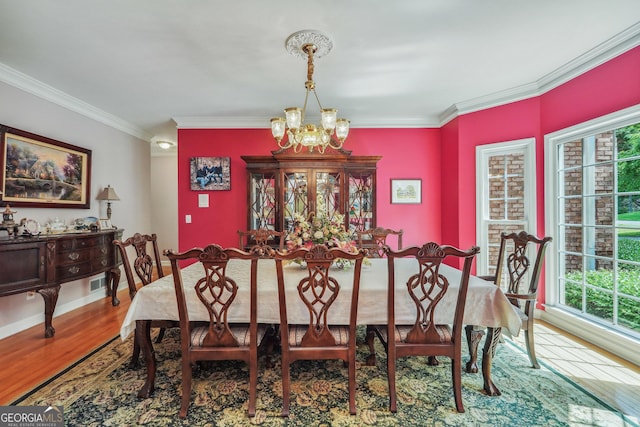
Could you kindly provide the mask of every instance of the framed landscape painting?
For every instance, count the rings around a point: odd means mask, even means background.
[[[421,204],[421,179],[391,179],[391,204]]]
[[[190,189],[198,191],[230,190],[230,157],[193,157],[190,163]]]
[[[0,168],[3,172],[0,178],[1,201],[14,206],[66,208],[90,208],[90,198],[91,150],[86,149],[21,130],[0,125],[0,145],[2,153]]]

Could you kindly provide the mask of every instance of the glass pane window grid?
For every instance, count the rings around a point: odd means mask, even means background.
[[[488,201],[489,209],[489,218],[493,220],[522,220],[525,218],[524,193],[524,155],[521,153],[508,154],[491,156],[488,160],[488,168],[489,174],[488,179],[489,189]]]
[[[340,210],[340,177],[338,173],[322,172],[316,172],[316,214],[325,214],[328,218],[332,218],[337,213],[342,213]]]
[[[284,215],[285,229],[289,230],[294,220],[294,216],[297,212],[307,219],[309,212],[308,201],[307,192],[308,194],[307,183],[308,181],[307,174],[303,172],[296,172],[294,173],[286,173],[284,176],[284,183],[285,187],[284,196]]]
[[[373,205],[372,200],[372,177],[370,173],[351,173],[349,176],[348,189],[349,187],[349,229],[355,231],[363,231],[371,228],[373,215],[372,209]]]
[[[558,227],[559,303],[569,308],[577,310],[584,315],[615,327],[629,328],[634,335],[640,332],[639,310],[640,302],[640,138],[635,138],[635,153],[631,155],[618,147],[616,135],[618,131],[610,131],[558,145]]]
[[[259,228],[275,229],[276,214],[275,205],[276,207],[275,190],[275,176],[272,174],[251,174],[251,200],[253,201],[250,207],[251,213],[250,217],[251,219],[250,229],[261,229]]]
[[[486,221],[488,226],[487,243],[487,271],[489,275],[495,274],[495,268],[499,251],[501,232],[511,233],[520,231],[526,228],[526,216],[524,202],[524,153],[519,152],[489,156],[488,161],[488,217]]]

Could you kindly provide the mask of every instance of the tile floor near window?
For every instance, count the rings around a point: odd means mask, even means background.
[[[595,347],[584,341],[568,335],[564,332],[544,322],[536,321],[534,329],[536,354],[543,363],[566,376],[611,406],[620,410],[635,422],[640,422],[640,367],[633,364]],[[524,348],[523,332],[513,340]]]

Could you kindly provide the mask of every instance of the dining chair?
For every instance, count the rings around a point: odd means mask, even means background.
[[[273,230],[264,228],[249,230],[245,231],[239,230],[237,232],[239,236],[239,248],[242,250],[246,250],[253,246],[268,247],[272,246],[270,242],[272,242],[275,247],[280,250],[284,250],[284,243],[286,232]]]
[[[255,416],[256,408],[258,357],[258,348],[268,332],[268,326],[257,323],[257,274],[259,254],[242,251],[236,248],[224,248],[214,243],[202,248],[194,248],[181,253],[175,253],[170,250],[164,251],[171,263],[180,322],[180,333],[182,356],[182,391],[180,417],[185,418],[191,401],[192,367],[198,361],[231,360],[242,360],[248,364],[249,378],[249,392],[248,413],[251,417]],[[228,321],[228,313],[238,304],[239,287],[234,278],[227,275],[227,265],[235,260],[250,260],[245,264],[250,271],[249,298],[249,323],[236,324]],[[209,321],[204,324],[190,321],[186,292],[194,292],[208,313]],[[199,262],[202,266],[202,276],[194,283],[184,284],[179,262]]]
[[[284,253],[279,251],[275,254],[279,299],[283,404],[281,416],[288,416],[290,408],[290,365],[297,360],[316,360],[341,359],[348,367],[349,408],[351,415],[356,414],[355,393],[356,322],[361,270],[364,252],[353,253],[337,248],[328,248],[324,245],[315,245],[310,248],[300,248]],[[301,259],[306,263],[307,274],[297,284],[286,284],[287,269],[300,267],[289,266],[285,269],[283,261]],[[337,259],[355,260],[351,286],[340,282],[335,278],[334,272],[341,271],[331,267]],[[348,308],[348,324],[339,324],[333,321],[337,309],[334,303],[342,291],[348,293],[351,287],[350,296],[343,295],[342,298],[350,298]],[[290,322],[289,314],[301,310],[308,316],[308,321],[302,324]]]
[[[503,289],[505,295],[515,308],[522,322],[521,328],[524,332],[527,353],[533,368],[540,369],[535,352],[534,341],[534,312],[537,299],[537,288],[547,245],[553,240],[548,236],[541,239],[524,231],[510,233],[502,232],[500,238],[500,246],[497,261],[495,275],[478,276],[484,279],[491,281]],[[472,354],[472,360],[477,360],[477,354]],[[529,259],[534,259],[533,264]]]
[[[358,241],[358,247],[368,249],[369,253],[368,256],[374,258],[383,258],[385,255],[384,247],[390,246],[387,242],[388,236],[393,235],[397,236],[397,248],[398,250],[402,249],[402,243],[403,229],[396,230],[381,227],[377,227],[372,229],[357,231]]]
[[[130,297],[132,301],[137,292],[137,280],[144,287],[153,281],[164,276],[158,247],[156,234],[142,234],[136,232],[134,235],[124,240],[113,240],[113,244],[117,247],[119,251],[128,285]],[[155,320],[151,322],[151,328],[161,328],[155,342],[159,343],[163,339],[166,328],[174,327],[178,327],[178,322],[167,320]],[[134,338],[134,345],[132,357],[130,364],[131,367],[137,367],[139,363],[140,347],[139,343]],[[132,247],[135,252],[132,265],[127,252],[127,247]]]
[[[446,245],[442,246],[434,242],[429,242],[420,247],[414,246],[398,251],[387,250],[388,274],[387,317],[387,325],[374,325],[370,328],[375,332],[369,344],[371,353],[374,354],[373,340],[376,335],[381,342],[387,354],[387,370],[389,389],[389,407],[391,412],[397,412],[396,373],[396,361],[400,358],[410,356],[443,356],[451,358],[451,370],[454,393],[455,405],[458,412],[464,412],[462,399],[461,380],[462,361],[461,346],[464,311],[471,267],[474,257],[480,251],[477,246],[465,251]],[[415,273],[408,278],[407,282],[398,285],[398,291],[407,292],[416,309],[416,317],[413,325],[398,325],[395,318],[396,302],[396,288],[395,265],[399,258],[411,258],[416,260]],[[438,305],[443,299],[446,293],[458,291],[452,311],[452,324],[437,324],[434,320],[434,315]],[[464,263],[459,283],[452,283],[439,271],[441,266],[448,257],[464,258]]]

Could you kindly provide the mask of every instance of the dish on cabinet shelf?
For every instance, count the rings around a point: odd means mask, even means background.
[[[40,226],[38,222],[32,219],[27,219],[25,222],[24,227],[26,232],[31,235],[36,235],[40,233]]]

